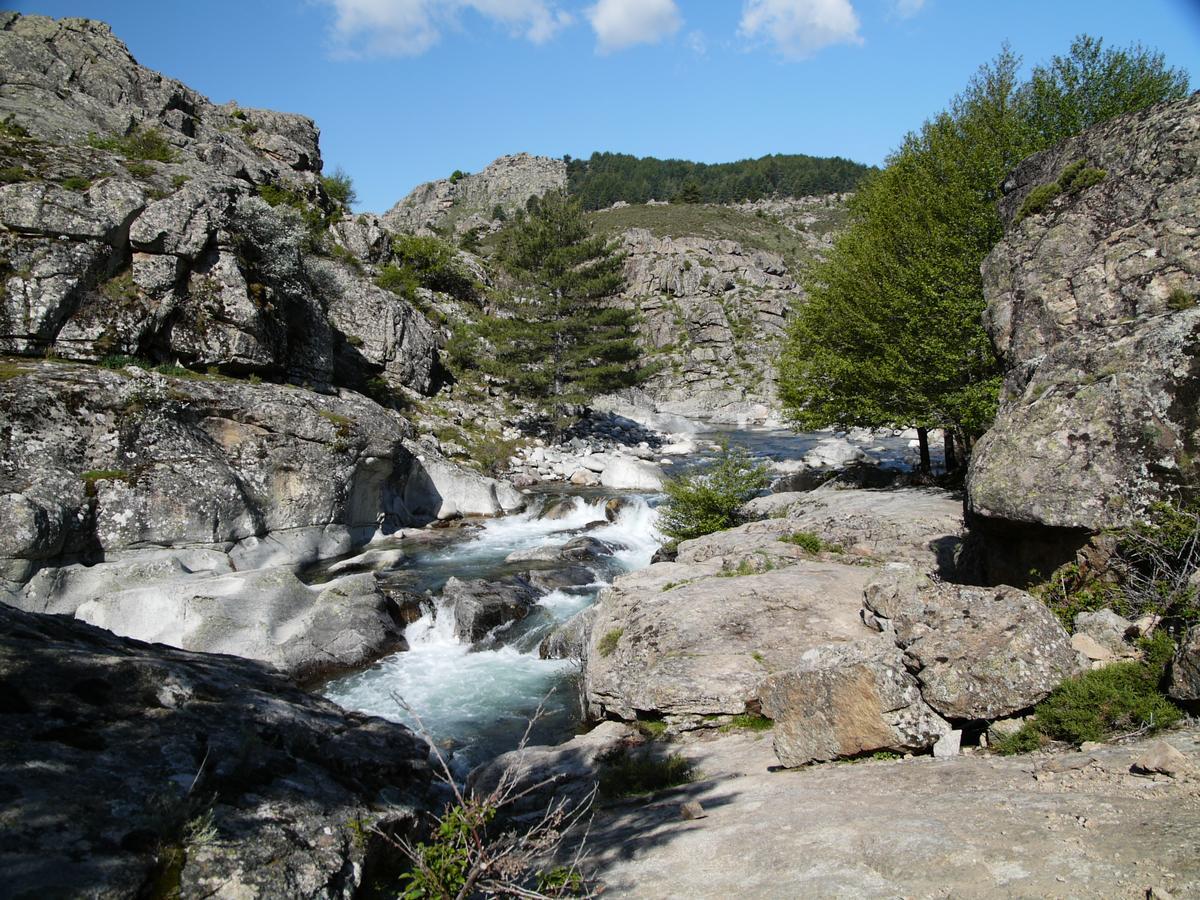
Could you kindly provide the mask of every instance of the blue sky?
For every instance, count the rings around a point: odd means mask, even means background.
[[[601,150],[719,162],[778,152],[844,156],[877,165],[909,130],[945,104],[1006,39],[1029,65],[1066,51],[1073,36],[1085,31],[1118,46],[1138,41],[1163,51],[1171,64],[1188,70],[1194,88],[1200,88],[1200,0],[656,0],[203,0],[29,0],[11,8],[56,16],[84,16],[108,20],[140,62],[187,83],[214,99],[308,114],[320,125],[326,169],[341,165],[354,177],[362,209],[385,210],[416,184],[460,170],[477,171],[498,155],[514,152],[583,156]]]

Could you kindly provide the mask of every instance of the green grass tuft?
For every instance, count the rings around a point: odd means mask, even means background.
[[[600,769],[599,786],[600,795],[609,798],[617,798],[641,795],[689,783],[695,779],[695,771],[692,763],[683,757],[673,754],[665,757],[631,756],[623,750],[604,760]]]
[[[618,628],[609,631],[601,637],[597,644],[597,649],[602,657],[608,657],[614,652],[623,634],[623,629]]]
[[[719,730],[723,732],[737,731],[742,730],[756,732],[760,732],[772,729],[775,724],[773,720],[764,716],[750,713],[745,713],[733,717],[729,722],[721,726]]]

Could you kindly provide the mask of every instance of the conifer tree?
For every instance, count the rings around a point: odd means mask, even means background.
[[[543,196],[530,212],[519,214],[500,234],[497,258],[514,280],[514,288],[498,302],[495,314],[483,317],[475,329],[488,346],[476,352],[479,368],[508,382],[515,392],[537,401],[560,418],[568,406],[585,403],[595,395],[629,386],[640,380],[633,313],[612,301],[624,288],[623,258],[614,244],[592,233],[579,203],[560,190]]]

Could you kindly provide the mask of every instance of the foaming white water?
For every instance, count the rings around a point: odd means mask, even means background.
[[[658,511],[639,495],[628,498],[613,522],[589,532],[594,537],[627,547],[613,554],[627,571],[632,571],[649,565],[652,557],[663,542],[663,538],[657,529]]]
[[[571,661],[539,659],[536,647],[547,630],[590,605],[607,582],[600,580],[577,589],[551,591],[539,600],[540,612],[521,623],[508,646],[475,652],[455,636],[452,609],[438,605],[405,629],[410,650],[386,658],[369,670],[330,683],[324,694],[342,706],[417,726],[416,718],[396,701],[399,696],[420,718],[420,723],[435,742],[454,741],[458,769],[464,768],[513,745],[549,691],[557,691],[549,703],[544,741],[565,738],[577,713],[569,680],[577,665]],[[582,533],[619,546],[613,557],[620,568],[628,571],[647,565],[661,540],[656,529],[657,513],[642,497],[629,496],[612,523],[605,519],[605,499],[576,498],[573,509],[560,519],[542,519],[540,508],[518,515],[488,521],[467,540],[423,557],[419,565],[466,577],[487,577],[512,551],[561,544]]]

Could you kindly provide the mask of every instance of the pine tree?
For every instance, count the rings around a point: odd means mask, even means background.
[[[630,386],[640,380],[633,313],[612,301],[624,289],[623,258],[613,243],[592,234],[579,202],[560,191],[543,196],[532,212],[519,214],[500,234],[497,257],[516,285],[498,304],[495,314],[481,318],[475,332],[489,346],[477,353],[479,368],[506,381],[515,392],[538,401],[560,419],[568,406],[586,403],[595,395]]]

